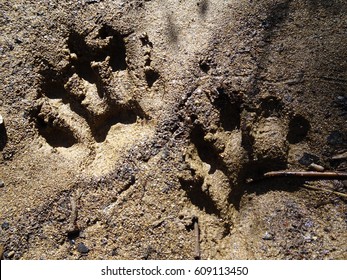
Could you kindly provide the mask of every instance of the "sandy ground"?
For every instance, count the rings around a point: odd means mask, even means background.
[[[347,104],[347,0],[266,0],[262,1],[206,0],[26,1],[13,0],[0,2],[0,113],[4,121],[0,126],[0,253],[4,259],[335,259],[347,259],[347,213],[346,200],[343,196],[310,188],[320,188],[346,194],[346,180],[309,180],[305,178],[263,178],[264,173],[278,170],[305,171],[312,162],[330,171],[346,172],[347,132],[346,128]]]

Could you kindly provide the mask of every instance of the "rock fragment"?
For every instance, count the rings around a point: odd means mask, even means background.
[[[13,251],[9,251],[11,252],[7,253],[7,258],[12,258],[15,254],[15,252]]]
[[[86,254],[90,251],[88,247],[83,243],[79,243],[77,247],[77,251],[82,254]]]
[[[9,229],[9,225],[10,226],[8,222],[7,223],[6,221],[2,223],[1,227],[4,231],[5,230]]]
[[[311,170],[318,171],[318,172],[322,172],[324,171],[324,167],[320,165],[313,163],[312,163],[307,167]]]
[[[273,235],[271,233],[267,232],[265,232],[264,236],[261,238],[264,240],[273,240]]]
[[[299,163],[303,165],[308,167],[310,164],[315,163],[319,161],[319,157],[315,155],[305,152],[304,152],[302,157],[298,160]]]

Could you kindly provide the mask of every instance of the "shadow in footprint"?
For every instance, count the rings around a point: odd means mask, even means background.
[[[241,116],[241,106],[240,102],[234,101],[232,101],[225,91],[224,88],[220,87],[218,89],[217,87],[218,97],[215,99],[214,104],[219,111],[220,113],[220,121],[222,128],[226,131],[232,131],[240,128]]]
[[[4,151],[3,150],[5,147],[7,143],[8,139],[7,132],[6,128],[4,124],[0,124],[0,151]]]
[[[202,177],[198,179],[193,181],[193,180],[188,181],[186,180],[180,179],[180,183],[182,188],[186,193],[190,201],[201,210],[206,212],[208,214],[213,214],[219,216],[220,216],[220,212],[217,207],[215,203],[207,193],[202,190],[203,181]]]
[[[69,128],[61,126],[60,125],[55,123],[53,119],[46,122],[38,115],[35,117],[36,121],[36,126],[41,136],[44,137],[48,144],[53,147],[63,147],[67,148],[72,146],[78,142],[77,140]]]
[[[148,119],[148,116],[144,112],[140,106],[135,102],[132,106],[124,107],[119,107],[112,112],[105,116],[101,119],[96,122],[98,123],[92,122],[94,123],[89,123],[92,133],[93,137],[97,143],[104,142],[112,126],[118,123],[129,125],[130,124],[136,123],[138,118],[143,119]],[[114,107],[117,108],[117,106]]]
[[[308,133],[311,127],[309,121],[301,115],[297,115],[292,119],[290,120],[289,125],[287,137],[287,139],[290,144],[295,144],[300,142],[304,140]]]

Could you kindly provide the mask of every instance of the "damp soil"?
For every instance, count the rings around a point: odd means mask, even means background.
[[[303,178],[263,178],[264,173],[277,170],[304,171],[313,163],[331,171],[346,172],[347,132],[346,128],[347,108],[347,2],[343,0],[281,0],[247,1],[199,0],[189,1],[169,0],[29,1],[12,0],[0,4],[0,111],[3,121],[0,125],[0,246],[2,259],[323,259],[347,259],[347,213],[346,198],[335,193],[346,194],[346,180],[307,180]]]

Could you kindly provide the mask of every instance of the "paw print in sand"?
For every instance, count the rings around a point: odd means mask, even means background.
[[[133,79],[127,69],[126,48],[124,37],[119,32],[105,25],[99,32],[99,36],[91,40],[87,40],[84,36],[72,31],[67,41],[69,60],[61,70],[55,70],[47,64],[41,72],[42,76],[41,92],[31,113],[31,118],[40,134],[50,146],[68,148],[81,143],[89,147],[95,144],[104,142],[107,137],[112,126],[116,124],[131,125],[142,119],[147,119],[147,116],[139,104],[135,96],[136,89]]]

